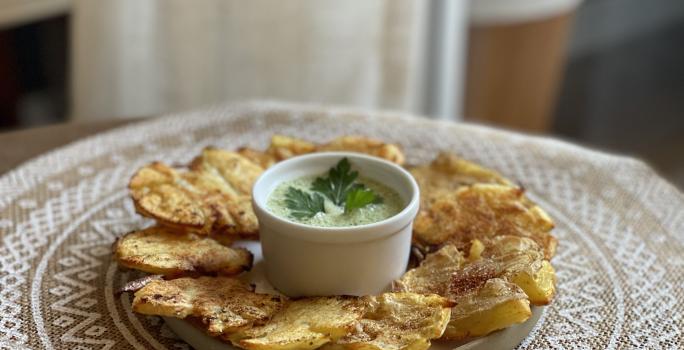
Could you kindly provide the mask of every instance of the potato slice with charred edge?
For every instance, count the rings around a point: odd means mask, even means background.
[[[175,276],[201,274],[210,274],[229,275],[236,274],[251,268],[253,258],[251,253],[243,248],[232,248],[221,244],[212,238],[182,231],[174,232],[167,228],[156,226],[142,230],[131,232],[118,239],[113,246],[114,256],[119,265],[133,269],[168,276]]]
[[[135,292],[139,290],[151,282],[155,280],[163,280],[165,276],[161,275],[147,275],[142,277],[128,282],[114,293],[118,296],[124,293],[131,292]]]
[[[237,153],[210,148],[206,148],[192,163],[189,171],[180,172],[161,163],[153,163],[140,169],[132,178],[129,184],[130,193],[139,213],[156,220],[159,224],[177,229],[206,234],[210,233],[252,237],[257,236],[258,224],[251,205],[251,186],[264,169]]]
[[[473,239],[482,239],[502,235],[512,235],[530,238],[544,248],[545,256],[548,260],[554,255],[557,243],[556,239],[549,233],[554,226],[553,222],[543,210],[530,202],[524,197],[522,189],[498,184],[477,184],[470,186],[464,186],[430,199],[427,204],[422,206],[414,222],[414,237],[417,241],[432,244],[440,244],[451,241],[460,242],[468,242]]]
[[[137,210],[141,215],[156,219],[159,223],[169,226],[202,230],[208,215],[204,206],[193,193],[189,185],[185,182],[177,171],[160,162],[154,162],[140,169],[134,174],[129,183],[130,193]]]
[[[193,317],[203,324],[209,334],[217,335],[236,331],[265,323],[282,308],[286,301],[284,297],[255,293],[252,286],[234,278],[226,277],[200,277],[198,278],[181,278],[170,280],[158,280],[152,281],[136,292],[132,305],[133,311],[143,314],[173,317],[183,319],[187,317]]]

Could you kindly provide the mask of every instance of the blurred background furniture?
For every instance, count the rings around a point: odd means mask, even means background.
[[[580,0],[479,0],[472,3],[468,56],[466,100],[464,116],[468,119],[530,131],[548,132],[553,121],[552,117],[565,63],[568,38],[575,12]]]

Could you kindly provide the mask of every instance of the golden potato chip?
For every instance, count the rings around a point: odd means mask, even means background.
[[[512,235],[530,238],[544,248],[546,258],[549,259],[554,255],[557,241],[549,232],[554,226],[553,222],[543,210],[530,202],[525,198],[521,189],[504,185],[492,184],[476,184],[469,186],[464,186],[431,199],[428,204],[422,206],[414,222],[414,239],[429,244],[441,244],[449,241],[462,242],[468,242],[474,239],[480,239],[502,235]]]
[[[119,265],[155,274],[161,274],[167,276],[174,276],[200,274],[208,274],[231,275],[250,269],[252,264],[252,254],[244,248],[233,248],[222,245],[212,238],[182,231],[178,232],[173,232],[167,228],[157,226],[129,233],[118,239],[113,246],[114,256]]]
[[[135,293],[132,307],[133,311],[143,314],[173,317],[183,319],[190,317],[195,318],[206,327],[207,332],[213,335],[238,331],[250,327],[263,324],[276,314],[286,302],[284,298],[279,296],[255,293],[252,286],[234,278],[226,277],[209,277],[189,278],[185,277],[171,280],[157,280],[151,282]]]
[[[189,171],[180,172],[161,163],[156,162],[140,169],[132,178],[129,184],[130,193],[139,213],[156,220],[162,225],[203,234],[222,234],[255,237],[258,231],[258,223],[251,204],[251,186],[264,169],[237,153],[215,149],[207,148],[192,163]]]

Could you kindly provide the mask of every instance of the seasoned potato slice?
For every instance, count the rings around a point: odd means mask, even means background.
[[[516,273],[510,277],[510,281],[521,287],[523,291],[527,294],[530,301],[533,305],[549,305],[555,294],[555,288],[556,278],[555,271],[549,261],[543,259],[540,269],[533,273],[524,272]]]
[[[531,314],[527,297],[523,291],[515,284],[498,277],[503,271],[501,263],[488,259],[470,256],[466,259],[454,245],[447,245],[427,256],[420,266],[407,272],[395,285],[396,290],[420,293],[437,293],[455,302],[456,306],[452,310],[452,315],[444,335],[446,339],[458,340],[473,336],[485,335],[492,331],[525,321]],[[472,253],[480,253],[481,243],[472,243],[471,248]]]
[[[378,296],[366,297],[368,305],[363,317],[359,320],[352,332],[336,341],[333,345],[324,349],[352,349],[375,350],[422,350],[430,348],[431,340],[441,337],[450,318],[452,304],[444,298],[433,294],[427,295],[412,293],[385,293]]]
[[[544,248],[546,259],[551,258],[555,252],[557,241],[549,232],[555,226],[546,213],[539,207],[530,203],[523,195],[523,190],[515,187],[495,184],[477,184],[470,186],[464,186],[431,199],[428,204],[422,206],[414,222],[414,239],[430,244],[441,244],[449,241],[462,242],[467,242],[473,239],[480,239],[502,235],[512,235],[530,238]]]
[[[437,251],[427,255],[418,268],[414,268],[409,270],[403,275],[401,279],[394,282],[393,287],[394,291],[403,291],[427,294],[433,293],[443,296],[448,296],[453,274],[460,270],[465,263],[465,259],[462,254],[455,245],[447,245]]]
[[[189,317],[196,318],[206,329],[212,335],[236,331],[267,322],[282,307],[285,302],[284,298],[279,296],[254,293],[251,286],[237,279],[226,277],[201,277],[197,278],[181,278],[170,280],[154,280],[136,292],[133,302],[133,311],[143,314],[173,317],[183,319]]]
[[[421,188],[421,209],[414,225],[415,239],[428,244],[440,244],[450,240],[466,242],[474,238],[482,238],[504,234],[511,234],[532,238],[545,249],[545,255],[548,260],[554,255],[557,242],[549,232],[554,227],[554,223],[545,212],[524,196],[524,191],[514,186],[511,181],[496,172],[463,159],[452,153],[440,153],[434,161],[428,165],[413,167],[409,169]]]
[[[425,295],[413,293],[386,293],[378,296],[354,297],[345,296],[304,298],[291,302],[263,326],[254,327],[232,334],[224,334],[223,338],[242,348],[249,349],[275,350],[292,349],[315,349],[323,346],[323,349],[375,349],[379,350],[426,349],[430,346],[430,340],[441,337],[449,320],[452,304],[445,299],[436,295]]]
[[[459,295],[455,297],[456,306],[452,309],[451,319],[443,336],[444,339],[457,340],[486,335],[496,330],[506,328],[512,325],[526,321],[531,315],[529,303],[524,292],[516,285],[499,278],[487,279],[482,286]]]
[[[139,170],[132,178],[129,184],[130,193],[139,213],[156,220],[159,224],[175,228],[205,234],[213,233],[220,234],[253,237],[258,233],[258,223],[251,205],[251,187],[263,168],[237,153],[208,148],[192,162],[189,171],[180,172],[161,163],[153,163]]]
[[[551,301],[555,293],[555,272],[549,261],[544,259],[544,252],[538,244],[529,238],[514,236],[499,236],[484,240],[484,249],[481,254],[483,259],[494,261],[499,264],[499,271],[498,275],[519,286],[527,294],[530,301],[533,305],[546,305]]]
[[[160,162],[154,162],[140,169],[134,174],[129,183],[130,194],[138,212],[144,216],[150,217],[165,225],[200,229],[204,227],[208,214],[205,207],[194,194],[189,185],[185,182],[177,171]]]
[[[118,239],[113,246],[115,260],[122,266],[155,274],[161,274],[167,276],[175,276],[197,274],[207,274],[232,275],[250,269],[252,264],[252,254],[244,248],[233,248],[222,245],[212,238],[184,231],[174,232],[164,227],[156,226],[142,230],[129,233]]]
[[[322,297],[306,298],[290,302],[287,306],[274,316],[271,321],[262,326],[254,327],[227,337],[236,345],[246,349],[280,350],[293,349],[315,349],[331,341],[336,340],[350,332],[354,327],[356,321],[361,318],[367,305],[361,298],[353,297],[337,296],[339,297]]]
[[[534,241],[525,237],[507,235],[481,240],[473,240],[470,244],[469,254],[466,258],[453,244],[446,245],[439,250],[428,255],[418,268],[407,271],[401,279],[395,282],[395,290],[400,290],[423,293],[434,293],[449,297],[448,288],[453,288],[454,281],[466,271],[477,268],[491,272],[487,278],[498,277],[517,285],[526,293],[532,305],[548,305],[555,295],[555,272],[549,261],[544,259],[544,250]],[[472,277],[466,280],[472,281]]]

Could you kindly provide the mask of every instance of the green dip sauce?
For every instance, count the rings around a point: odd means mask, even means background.
[[[270,195],[267,201],[267,207],[274,215],[296,222],[309,225],[323,227],[339,227],[365,225],[381,221],[397,214],[405,207],[405,203],[396,191],[376,181],[363,177],[359,177],[356,182],[363,184],[382,198],[382,202],[367,205],[361,208],[355,209],[348,213],[344,213],[344,208],[337,206],[326,197],[325,202],[325,212],[320,212],[310,218],[300,219],[291,216],[290,212],[285,203],[285,196],[289,187],[293,187],[308,193],[315,193],[310,189],[313,182],[317,176],[307,176],[280,183]]]

